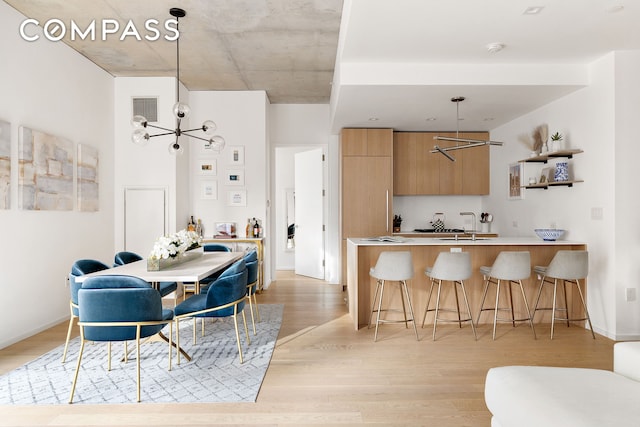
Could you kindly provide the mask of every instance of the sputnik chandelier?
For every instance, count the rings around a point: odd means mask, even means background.
[[[170,15],[176,18],[176,30],[178,34],[176,41],[176,102],[173,107],[173,113],[176,119],[176,125],[175,129],[166,128],[150,124],[144,116],[140,115],[133,116],[131,123],[135,129],[132,134],[132,141],[139,145],[146,145],[150,138],[169,135],[175,135],[175,140],[169,144],[168,150],[173,155],[182,154],[184,150],[179,141],[180,136],[186,136],[206,142],[206,147],[219,152],[225,147],[225,141],[223,137],[219,135],[214,135],[217,128],[216,123],[210,120],[204,121],[201,127],[190,129],[181,129],[182,120],[186,119],[190,116],[191,109],[188,104],[181,102],[179,97],[180,71],[179,38],[180,40],[179,27],[179,18],[185,17],[186,13],[183,9],[177,8],[170,8]],[[150,135],[147,128],[157,129],[164,132]],[[199,131],[202,132],[209,137],[203,137],[192,134]]]
[[[464,143],[453,146],[441,147],[436,144],[430,152],[433,153],[441,153],[451,161],[455,161],[455,158],[446,151],[449,151],[463,149],[487,145],[493,145],[502,146],[503,142],[487,140],[470,139],[464,138],[459,138],[459,103],[465,100],[465,97],[460,96],[451,98],[451,101],[456,103],[456,122],[457,126],[456,133],[456,137],[435,136],[433,140],[446,141],[451,141],[459,143]]]

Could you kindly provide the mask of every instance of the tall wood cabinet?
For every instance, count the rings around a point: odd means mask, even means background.
[[[367,237],[392,234],[393,170],[393,129],[356,129],[348,128],[341,131],[340,145],[341,153],[341,221],[342,255],[342,282],[346,285],[346,239],[352,237]]]
[[[456,142],[450,141],[435,141],[433,137],[438,136],[456,137],[456,132],[445,133],[441,132],[395,132],[393,149],[394,175],[394,195],[485,195],[490,193],[489,146],[484,146],[452,151],[448,152],[455,157],[456,161],[452,162],[441,154],[430,152],[436,144],[442,147],[456,146]],[[458,134],[462,138],[487,140],[490,136],[485,132],[472,133],[467,132]]]

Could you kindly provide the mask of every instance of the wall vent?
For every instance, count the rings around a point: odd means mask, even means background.
[[[141,115],[145,117],[148,122],[158,122],[157,109],[158,97],[137,97],[133,98],[133,102],[132,107],[133,115]]]

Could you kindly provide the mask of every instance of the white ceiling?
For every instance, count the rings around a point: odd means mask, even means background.
[[[489,130],[589,84],[589,64],[615,50],[640,50],[640,1],[636,0],[340,0],[197,0],[173,2],[164,0],[4,0],[19,11],[42,22],[52,18],[81,23],[110,17],[124,23],[130,18],[142,29],[145,18],[167,19],[170,7],[182,7],[188,15],[180,20],[181,80],[189,90],[266,90],[271,103],[331,103],[333,131],[345,126],[390,127],[400,130],[456,130]],[[67,42],[75,49],[115,76],[175,75],[175,43],[113,40]],[[449,100],[455,96],[467,97],[459,106],[462,120],[456,123],[456,105]],[[485,46],[497,42],[505,44],[504,50],[491,55]],[[523,13],[529,6],[544,6],[540,13],[531,16]]]

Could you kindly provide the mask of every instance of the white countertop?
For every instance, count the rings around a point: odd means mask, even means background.
[[[403,242],[378,241],[374,241],[361,238],[350,238],[346,240],[351,243],[357,246],[373,246],[388,245],[413,246],[417,245],[444,246],[452,246],[450,245],[461,246],[472,245],[477,246],[500,245],[520,245],[524,246],[529,245],[586,245],[586,242],[571,241],[567,240],[545,241],[536,237],[497,237],[487,238],[481,237],[476,240],[471,240],[467,237],[461,238],[457,241],[452,238],[430,237],[402,238],[397,236],[389,236],[393,239],[403,239]]]

